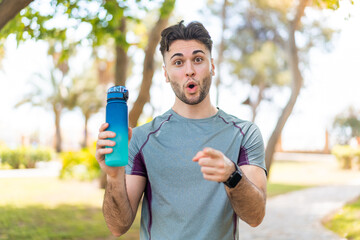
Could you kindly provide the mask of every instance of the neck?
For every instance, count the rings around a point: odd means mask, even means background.
[[[209,94],[202,102],[195,105],[190,105],[183,102],[176,97],[175,102],[172,108],[176,113],[183,117],[193,119],[201,119],[210,117],[216,114],[218,110],[216,107],[211,104]]]

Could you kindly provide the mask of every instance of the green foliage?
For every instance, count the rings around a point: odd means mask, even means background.
[[[348,145],[337,145],[332,149],[331,153],[335,156],[339,163],[342,169],[351,169],[356,161],[357,164],[360,170],[360,148],[354,148]]]
[[[91,180],[99,177],[101,172],[100,167],[95,157],[95,146],[90,149],[85,148],[80,151],[73,151],[65,152],[61,153],[60,158],[61,156],[63,166],[60,173],[60,178],[63,179]]]
[[[338,9],[340,5],[339,2],[341,1],[337,0],[315,0],[314,3],[317,6],[321,8],[325,8],[334,10]]]
[[[60,0],[58,1],[52,1],[45,3],[40,3],[46,7],[41,8],[37,2],[34,2],[24,9],[1,30],[1,38],[5,38],[11,34],[15,34],[18,43],[29,39],[44,40],[55,39],[60,42],[69,44],[72,41],[75,45],[81,44],[81,40],[87,38],[93,46],[98,46],[106,43],[109,38],[114,38],[117,44],[125,49],[129,47],[126,37],[126,32],[121,29],[122,17],[134,21],[140,21],[139,12],[149,11],[145,6],[152,0],[136,1],[135,4],[129,1],[119,1],[113,0],[105,1],[97,0],[93,1],[83,0],[78,1],[68,0]],[[85,24],[92,27],[90,32],[82,39],[74,39],[70,40],[69,35]],[[64,24],[57,24],[56,19],[61,19]]]
[[[338,139],[339,143],[343,144],[347,144],[351,139],[352,138],[356,137],[360,137],[360,111],[355,110],[353,107],[349,107],[349,108],[335,117],[333,124],[333,131],[338,137]]]
[[[327,228],[335,232],[341,236],[347,239],[356,240],[360,240],[360,198],[355,201],[355,202],[348,204],[344,207],[336,214],[334,215],[332,219],[324,224]]]
[[[164,1],[161,8],[160,9],[160,18],[165,18],[169,16],[172,12],[175,6],[175,0],[164,0]]]
[[[43,148],[19,147],[21,148],[14,149],[4,148],[0,149],[0,152],[1,166],[10,166],[10,167],[15,169],[22,168],[34,168],[36,163],[36,162],[43,161],[49,161],[51,160],[53,155],[53,151],[49,149]]]

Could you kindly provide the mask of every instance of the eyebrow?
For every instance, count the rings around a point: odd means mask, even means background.
[[[175,53],[175,54],[171,56],[170,60],[174,57],[178,56],[182,57],[185,56],[181,53]],[[204,54],[206,53],[202,50],[194,50],[192,54],[194,55],[198,53],[203,53]]]

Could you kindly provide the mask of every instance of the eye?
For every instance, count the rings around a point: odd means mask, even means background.
[[[197,63],[199,63],[203,61],[203,58],[201,57],[196,57],[194,61]]]
[[[178,66],[182,64],[182,61],[181,60],[177,60],[173,63]]]

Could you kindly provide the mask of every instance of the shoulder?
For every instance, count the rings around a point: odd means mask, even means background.
[[[250,121],[244,120],[237,117],[233,115],[227,113],[222,110],[219,109],[219,111],[218,118],[226,124],[232,125],[234,127],[240,129],[241,133],[245,136],[245,135],[250,134],[254,131],[258,131],[258,129],[257,125]]]
[[[154,118],[153,120],[147,123],[140,126],[134,128],[133,131],[133,137],[138,138],[146,138],[148,135],[157,131],[167,122],[169,122],[172,116],[171,112],[168,111],[163,114]]]

